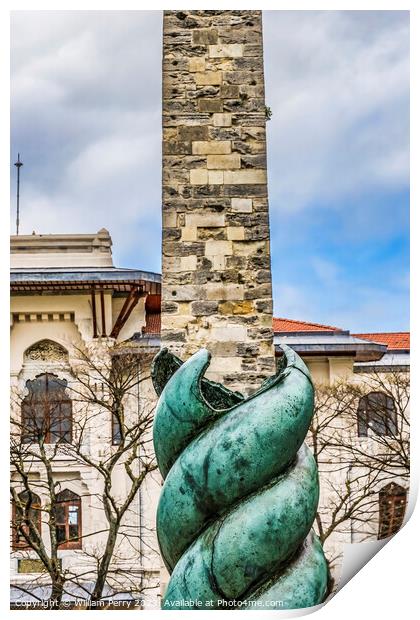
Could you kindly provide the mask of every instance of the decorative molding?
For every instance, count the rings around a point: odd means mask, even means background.
[[[40,322],[63,321],[75,321],[75,316],[73,312],[36,313],[32,312],[26,312],[24,313],[12,313],[12,323],[25,322]]]
[[[68,353],[65,348],[56,342],[46,339],[41,341],[40,341],[28,348],[25,353],[25,360],[48,362],[68,362]]]

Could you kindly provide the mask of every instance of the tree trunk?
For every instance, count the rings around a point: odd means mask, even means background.
[[[102,597],[104,588],[116,542],[117,535],[119,526],[119,522],[115,522],[110,525],[106,547],[98,569],[98,573],[95,585],[90,598],[89,607],[91,610],[91,603],[97,603]],[[93,609],[97,609],[96,605]]]
[[[64,580],[61,575],[59,576],[52,576],[52,585],[51,583],[52,588],[50,597],[49,602],[50,607],[48,608],[51,610],[56,610],[60,608],[62,601],[64,585]]]

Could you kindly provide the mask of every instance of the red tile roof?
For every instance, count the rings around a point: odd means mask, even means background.
[[[344,331],[340,328],[316,323],[301,321],[294,320],[283,318],[273,318],[273,332],[327,332],[325,331],[333,332],[341,332]]]
[[[355,337],[387,345],[389,350],[410,349],[410,332],[386,332],[384,333],[371,333],[351,334]]]

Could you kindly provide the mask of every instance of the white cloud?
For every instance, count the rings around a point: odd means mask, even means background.
[[[161,11],[111,12],[48,11],[14,13],[12,23],[12,138],[14,151],[21,151],[23,159],[21,205],[22,232],[90,232],[106,226],[114,237],[115,262],[126,263],[135,254],[138,267],[158,269],[160,264],[160,224],[161,128],[160,105],[161,83]]]
[[[409,323],[409,310],[407,302],[409,295],[409,280],[407,271],[391,279],[379,279],[370,286],[361,284],[356,281],[344,281],[340,279],[339,274],[334,272],[334,265],[322,260],[318,264],[321,286],[318,281],[292,283],[288,282],[273,282],[274,314],[276,316],[336,326],[356,332],[407,330]],[[318,263],[312,258],[310,263],[313,267]]]
[[[325,200],[339,209],[343,198],[365,191],[406,188],[408,182],[409,148],[408,142],[409,30],[408,14],[394,12],[385,19],[377,12],[326,11],[312,12],[274,11],[265,14],[265,63],[267,103],[273,111],[272,120],[268,123],[271,205],[274,212],[308,208]]]

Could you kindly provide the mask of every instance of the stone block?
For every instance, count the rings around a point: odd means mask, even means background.
[[[196,141],[192,142],[192,153],[195,155],[226,154],[231,153],[231,141],[227,140],[212,140],[210,141]]]
[[[243,71],[262,72],[263,68],[263,58],[253,57],[236,57],[234,61],[234,70]]]
[[[224,72],[224,81],[229,84],[245,85],[249,85],[253,86],[257,85],[257,80],[260,74],[258,72],[242,70],[236,71]]]
[[[192,32],[192,42],[193,46],[198,46],[213,45],[217,44],[218,38],[218,33],[216,29],[197,29]]]
[[[206,298],[209,300],[225,301],[232,300],[243,300],[244,296],[244,287],[242,284],[224,283],[209,283],[205,286],[205,290]]]
[[[163,249],[164,256],[188,256],[194,253],[197,257],[204,256],[204,252],[205,246],[204,242],[186,242],[182,243],[178,242],[165,242]]]
[[[244,168],[251,169],[251,168],[256,169],[266,168],[266,157],[265,153],[260,153],[258,154],[245,154],[242,156],[242,160]]]
[[[233,254],[232,246],[232,242],[224,240],[210,240],[205,242],[205,256],[215,256],[220,255],[225,256]]]
[[[222,271],[225,269],[226,265],[226,257],[221,255],[216,255],[218,256],[212,256],[211,259],[213,269],[217,271]]]
[[[239,86],[237,85],[222,85],[220,91],[220,96],[223,98],[233,99],[239,97]]]
[[[272,356],[274,353],[272,340],[271,342],[271,338],[270,340],[260,342],[259,347],[260,351],[260,355],[268,356]],[[269,315],[269,319],[272,320],[272,311]]]
[[[168,155],[191,154],[191,142],[185,142],[174,140],[169,141],[163,141],[163,154]]]
[[[212,99],[203,98],[198,100],[198,108],[200,112],[219,113],[223,112],[223,100],[219,99],[212,98]]]
[[[266,297],[271,298],[271,283],[260,284],[258,287],[250,287],[245,291],[244,295],[244,299],[251,300],[258,299]]]
[[[181,231],[181,241],[196,241],[197,239],[197,228],[195,227],[183,227]]]
[[[196,284],[198,283],[193,281],[193,275],[196,272],[187,271],[189,272],[182,272],[178,269],[177,271],[168,272],[166,280],[168,285],[173,286],[182,286],[188,284]]]
[[[198,234],[198,239],[203,241],[212,240],[227,240],[226,231],[226,227],[211,227],[209,228],[197,228]]]
[[[210,43],[209,48],[209,58],[238,58],[243,56],[243,44],[219,44],[215,45]]]
[[[237,357],[232,356],[230,357],[218,357],[212,358],[211,363],[209,367],[209,372],[221,373],[232,372],[239,372],[241,369],[241,365],[242,361],[240,357],[236,356]]]
[[[224,181],[223,171],[215,170],[209,170],[208,173],[208,181],[209,185],[221,185],[225,182]]]
[[[180,257],[174,256],[176,257],[163,257],[162,262],[162,266],[165,271],[170,272],[178,272],[180,269]]]
[[[184,285],[180,287],[170,286],[164,287],[165,299],[167,300],[171,300],[176,302],[181,301],[194,301],[200,299],[205,299],[205,293],[204,288],[196,285]]]
[[[237,352],[237,343],[233,342],[209,342],[207,347],[210,352],[212,356],[223,357],[234,357]]]
[[[181,330],[185,330],[194,318],[191,314],[187,314],[185,315],[171,315],[171,329]]]
[[[246,239],[250,241],[254,241],[261,240],[269,238],[269,229],[268,225],[255,225],[251,228],[248,228],[246,232]]]
[[[163,342],[167,341],[176,342],[186,342],[186,337],[185,330],[183,329],[176,330],[168,329],[162,329],[161,332],[161,337]]]
[[[253,209],[253,203],[252,199],[246,198],[232,198],[231,201],[231,206],[232,210],[236,212],[247,213],[251,213]]]
[[[210,85],[220,85],[222,82],[222,72],[218,71],[209,71],[202,73],[196,73],[195,78],[196,84],[201,86]]]
[[[162,235],[163,242],[164,241],[175,241],[180,239],[181,237],[181,233],[179,229],[177,228],[163,228]]]
[[[248,301],[227,301],[219,304],[219,312],[223,315],[247,315],[253,313],[253,305],[251,301],[247,300]]]
[[[224,174],[224,184],[239,185],[266,184],[267,180],[267,174],[265,169],[251,170],[244,170],[226,171]]]
[[[264,269],[258,271],[255,278],[256,282],[259,284],[270,282],[271,282],[271,270],[269,269]]]
[[[237,346],[237,355],[249,358],[247,357],[255,357],[258,355],[259,351],[259,347],[257,343],[252,343],[246,342],[248,343],[239,343]]]
[[[224,127],[231,126],[232,124],[232,114],[230,113],[215,113],[213,116],[213,125],[219,127]]]
[[[191,185],[204,185],[208,183],[208,173],[206,169],[192,169],[194,170],[190,170],[190,181]]]
[[[271,299],[262,299],[260,300],[256,300],[255,302],[255,306],[257,311],[262,313],[266,313],[269,315],[273,313],[273,303]]]
[[[195,301],[191,303],[191,314],[194,316],[205,316],[214,314],[217,312],[218,302],[216,301]]]
[[[204,57],[195,57],[189,59],[188,67],[190,72],[204,72],[205,70],[205,65],[206,61]]]
[[[268,252],[268,241],[260,241],[258,242],[250,242],[236,243],[234,249],[234,254],[238,256],[254,256],[259,254],[263,255]]]
[[[235,185],[224,185],[223,192],[225,197],[244,197],[248,198],[263,197],[267,197],[267,188],[266,184],[256,184],[252,185],[246,184],[237,184]]]
[[[244,227],[240,226],[236,226],[238,227],[227,227],[227,239],[230,240],[244,240],[245,236],[245,234]]]
[[[245,326],[232,324],[231,325],[214,327],[211,330],[211,338],[215,340],[224,341],[231,341],[242,342],[247,340],[247,329]]]
[[[210,171],[210,169],[221,170],[225,170],[240,169],[241,165],[241,158],[239,154],[235,153],[224,155],[207,155],[207,167]]]
[[[187,227],[225,227],[225,215],[218,213],[193,213],[191,214],[186,214],[185,218]]]
[[[178,128],[178,133],[180,142],[197,141],[204,141],[208,139],[208,126],[198,125],[194,125],[190,126],[186,125]]]
[[[194,199],[200,199],[204,198],[213,197],[217,198],[220,196],[222,187],[221,185],[201,185],[199,186],[192,186],[192,193]]]
[[[177,214],[176,212],[172,212],[164,211],[162,217],[162,226],[165,228],[177,227]]]
[[[161,312],[164,313],[173,314],[177,312],[178,310],[178,304],[174,302],[168,302],[162,301],[161,306]]]
[[[178,310],[178,314],[184,316],[191,316],[190,302],[188,301],[181,301],[177,303]]]
[[[197,256],[193,255],[188,256],[180,257],[180,262],[179,267],[180,271],[192,271],[196,270],[197,266]]]

